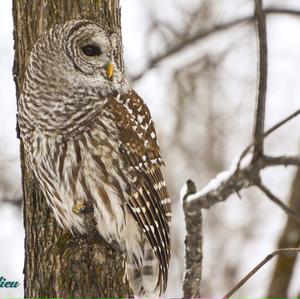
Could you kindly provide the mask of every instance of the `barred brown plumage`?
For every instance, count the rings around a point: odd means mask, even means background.
[[[149,110],[141,98],[129,87],[124,75],[115,63],[114,51],[120,42],[117,34],[101,25],[87,20],[73,20],[55,26],[38,40],[31,53],[25,76],[24,86],[19,101],[19,125],[27,159],[27,166],[33,170],[47,201],[60,225],[72,231],[77,230],[82,233],[88,233],[90,220],[94,220],[97,229],[106,241],[115,243],[127,255],[127,276],[135,295],[160,296],[166,289],[170,256],[170,237],[171,203],[161,169],[164,164],[162,160],[153,122]]]

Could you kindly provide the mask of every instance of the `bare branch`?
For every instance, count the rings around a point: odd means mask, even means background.
[[[230,169],[217,175],[214,179],[209,182],[203,189],[198,192],[194,194],[189,196],[187,199],[194,210],[201,208],[208,209],[217,203],[224,201],[231,195],[238,192],[244,188],[247,188],[253,185],[253,181],[256,181],[257,177],[257,168],[251,164],[243,168],[237,170],[234,166]]]
[[[226,200],[231,195],[251,186],[256,186],[260,183],[259,172],[266,167],[277,166],[300,166],[300,157],[292,156],[281,156],[275,157],[267,156],[263,156],[254,161],[249,161],[251,155],[248,157],[242,157],[238,162],[233,164],[229,170],[219,174],[198,192],[188,197],[187,200],[191,202],[193,209],[202,208],[208,209],[215,204]]]
[[[226,22],[222,24],[217,25],[207,30],[200,30],[193,35],[186,38],[168,49],[163,53],[156,56],[150,59],[147,65],[144,70],[139,73],[130,77],[132,81],[136,81],[140,79],[151,69],[155,67],[164,60],[188,48],[188,47],[201,40],[212,35],[220,32],[234,27],[243,24],[248,24],[254,20],[254,16],[252,15],[250,16],[243,17],[235,20]],[[269,8],[264,9],[265,15],[280,14],[285,14],[293,16],[298,17],[300,16],[300,11],[291,9],[279,8]]]
[[[184,298],[200,298],[200,288],[202,268],[202,218],[201,209],[194,210],[191,206],[187,200],[188,196],[196,192],[196,187],[193,181],[188,180],[181,193],[181,197],[183,202],[183,208],[185,217],[186,229],[187,232],[185,242],[185,255],[186,253],[185,262],[185,270],[183,286]]]
[[[269,261],[274,257],[278,255],[287,254],[296,254],[300,253],[300,248],[283,248],[275,251],[269,255],[267,256],[256,266],[237,284],[222,298],[225,299],[226,299],[233,295],[236,291],[242,287],[255,273],[259,270]]]
[[[267,45],[267,38],[266,25],[265,14],[262,7],[262,0],[255,0],[255,15],[257,24],[258,42],[259,54],[258,58],[259,62],[259,83],[257,99],[256,104],[256,113],[254,129],[253,136],[254,134],[254,146],[253,159],[255,160],[263,155],[264,141],[264,131],[265,109],[266,98],[267,84],[267,62],[268,58]]]
[[[257,182],[256,185],[262,192],[264,192],[267,197],[276,204],[291,217],[297,221],[300,222],[300,214],[294,210],[285,205],[282,201],[271,192],[265,185],[260,182]]]
[[[259,182],[259,173],[261,169],[272,166],[278,166],[282,165],[287,166],[291,165],[296,166],[300,166],[300,157],[294,156],[281,156],[277,157],[265,156],[260,157],[258,160],[254,161],[253,160],[248,162],[241,168],[241,162],[246,160],[246,156],[254,145],[254,143],[251,143],[245,148],[240,157],[237,164],[232,166],[231,169],[220,174],[206,185],[203,189],[188,198],[188,201],[192,201],[191,205],[195,209],[203,208],[208,209],[215,204],[226,200],[231,195],[238,192],[243,189],[255,185]],[[264,133],[264,138],[266,137],[300,114],[300,108],[273,126]],[[211,187],[211,183],[218,181],[213,188]]]
[[[291,120],[300,114],[300,109],[297,110],[282,120],[274,125],[266,131],[265,130],[264,137],[264,138],[268,136],[272,133]],[[242,160],[244,158],[254,145],[254,142],[252,142],[244,149],[240,156],[237,168],[238,170],[240,167],[240,163]],[[291,166],[293,164],[292,162]]]
[[[216,203],[224,201],[231,195],[235,193],[239,195],[239,191],[250,186],[256,186],[262,190],[268,197],[290,216],[300,222],[300,214],[288,207],[279,199],[266,187],[261,183],[260,176],[260,172],[263,168],[280,165],[289,165],[300,166],[300,157],[294,156],[281,156],[273,157],[264,155],[264,138],[282,126],[300,113],[300,109],[278,123],[266,131],[264,131],[265,109],[267,86],[267,38],[265,13],[274,13],[274,9],[270,11],[262,9],[262,0],[255,0],[255,18],[257,21],[257,29],[259,40],[259,82],[258,93],[256,103],[256,112],[253,136],[254,141],[243,151],[238,161],[232,164],[230,169],[219,174],[212,180],[201,190],[197,193],[194,183],[189,180],[185,186],[181,195],[187,226],[186,249],[186,269],[184,281],[184,298],[191,298],[200,297],[201,264],[202,260],[201,209],[204,208],[208,209]],[[153,59],[150,63],[150,67],[155,66],[160,61],[181,50],[193,42],[208,35],[231,27],[239,23],[240,19],[225,24],[217,26],[210,30],[203,32],[197,34],[180,44],[164,54]],[[274,256],[280,253],[292,252],[294,249],[286,249],[275,251],[267,257],[258,265],[223,298],[227,298],[237,290],[269,260]],[[254,16],[243,18],[243,22],[254,21]],[[300,249],[296,248],[298,253]]]
[[[298,166],[300,167],[300,156],[279,156],[275,157],[269,156],[264,156],[262,159],[262,167],[264,168],[270,166],[287,166],[291,165]]]
[[[291,9],[285,8],[274,8],[270,7],[265,9],[264,8],[265,14],[286,14],[291,16],[298,17],[300,16],[300,11],[298,10]]]

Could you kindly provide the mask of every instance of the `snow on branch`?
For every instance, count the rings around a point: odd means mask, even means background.
[[[225,201],[229,196],[235,193],[239,196],[239,191],[252,186],[256,186],[260,189],[273,201],[275,196],[270,196],[271,192],[266,192],[262,189],[262,185],[260,175],[260,171],[265,168],[275,166],[295,166],[300,167],[300,156],[268,156],[264,155],[260,156],[255,160],[253,158],[253,149],[254,143],[246,147],[246,151],[244,150],[238,160],[233,162],[231,167],[226,171],[220,173],[198,192],[186,196],[186,201],[195,209],[203,208],[207,209],[219,202]],[[282,202],[279,205],[287,214],[300,221],[300,215],[287,207]],[[294,117],[300,113],[293,113]],[[281,128],[277,124],[273,127]],[[282,125],[286,123],[281,121]],[[267,136],[265,132],[263,136]],[[273,133],[276,130],[272,130]]]
[[[266,10],[263,11],[262,0],[255,0],[255,13],[252,18],[256,20],[256,25],[258,37],[259,69],[259,77],[258,92],[256,100],[256,108],[254,120],[253,142],[247,146],[238,159],[232,163],[231,167],[226,171],[220,173],[205,186],[200,191],[196,192],[195,184],[190,180],[181,188],[180,196],[183,203],[186,225],[186,269],[184,279],[184,298],[200,298],[200,285],[202,265],[202,219],[201,210],[210,208],[216,203],[225,201],[229,196],[235,193],[239,196],[239,191],[252,186],[258,187],[269,199],[280,207],[285,212],[290,216],[300,222],[300,214],[288,207],[263,184],[260,175],[260,171],[265,168],[279,165],[300,167],[300,156],[281,156],[273,157],[269,156],[264,153],[264,142],[266,137],[300,114],[300,109],[296,111],[266,131],[264,131],[265,112],[267,85],[267,41],[266,18]],[[256,267],[236,286],[223,298],[227,298],[230,296],[270,259],[274,256],[281,253],[298,252],[299,248],[290,248],[288,249],[280,249],[274,252],[270,255]]]
[[[186,260],[186,269],[184,277],[184,298],[193,298],[200,297],[200,286],[202,266],[202,218],[201,209],[208,209],[218,202],[224,201],[231,195],[235,193],[240,197],[239,192],[240,191],[251,186],[256,186],[272,201],[291,217],[300,222],[300,214],[287,206],[277,197],[261,182],[260,171],[266,167],[279,166],[295,166],[300,167],[300,156],[277,156],[275,157],[263,155],[258,157],[257,159],[253,159],[253,152],[254,142],[243,151],[239,159],[233,162],[231,167],[226,171],[220,173],[205,186],[200,191],[196,192],[196,188],[194,182],[190,180],[183,186],[180,193],[180,197],[183,203],[187,232],[185,244]],[[276,130],[269,130],[264,133],[264,138],[268,135],[275,131],[288,121],[282,121],[274,126]],[[262,265],[251,274],[234,292],[252,276]],[[293,117],[299,115],[300,113],[292,113]],[[290,116],[285,119],[292,120]]]

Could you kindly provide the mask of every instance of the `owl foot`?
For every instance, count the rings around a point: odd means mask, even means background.
[[[73,206],[72,211],[76,214],[88,213],[92,211],[93,211],[93,206],[90,204],[84,201],[80,200],[78,200],[76,204]]]

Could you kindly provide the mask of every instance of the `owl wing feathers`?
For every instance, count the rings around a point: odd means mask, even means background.
[[[168,267],[170,256],[170,231],[169,226],[171,214],[170,201],[166,187],[160,168],[164,164],[161,157],[154,127],[149,110],[140,97],[132,90],[130,92],[121,96],[110,98],[110,104],[115,117],[120,136],[120,153],[122,154],[133,180],[134,187],[128,193],[128,207],[133,216],[147,237],[161,265],[160,272],[163,277],[164,284],[166,284]]]

